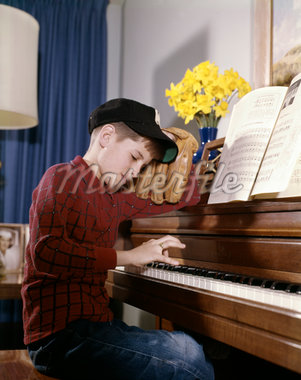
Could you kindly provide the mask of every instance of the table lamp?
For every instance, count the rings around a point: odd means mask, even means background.
[[[39,25],[35,18],[29,14],[19,9],[9,6],[0,4],[0,129],[23,129],[37,126],[38,122],[37,81],[38,55],[38,47]]]

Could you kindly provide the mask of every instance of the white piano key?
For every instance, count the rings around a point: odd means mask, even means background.
[[[256,298],[254,286],[248,286],[247,284],[247,298],[254,301],[256,300]]]
[[[273,303],[273,295],[272,290],[268,289],[265,289],[264,296],[264,303],[266,303],[272,305]]]
[[[292,301],[293,307],[292,309],[297,311],[300,312],[301,312],[301,297],[299,296],[294,296],[293,300]]]
[[[196,276],[190,275],[188,277],[188,284],[189,286],[193,286],[194,284],[194,277]]]
[[[230,283],[229,295],[230,295],[234,296],[239,297],[240,291],[240,286],[238,284],[234,283]]]
[[[243,298],[247,298],[248,294],[248,290],[246,285],[245,284],[241,284],[241,286],[239,290],[239,294],[238,296]]]
[[[256,297],[255,297],[258,302],[264,302],[264,292],[262,288],[258,287],[256,287],[255,294],[256,292]]]
[[[289,294],[285,297],[284,297],[283,301],[283,305],[281,305],[285,308],[290,308],[288,309],[292,308],[292,298],[290,294]]]
[[[182,274],[179,275],[179,281],[180,279],[179,283],[184,285],[185,283],[185,276]]]
[[[275,293],[274,297],[277,303],[280,307],[284,307],[285,302],[284,297],[287,295],[283,293],[285,292],[277,291],[275,291]]]
[[[223,285],[223,294],[231,294],[232,291],[231,290],[232,287],[230,283],[226,282],[224,282]]]

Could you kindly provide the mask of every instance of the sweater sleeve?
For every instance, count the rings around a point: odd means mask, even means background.
[[[33,264],[38,271],[55,274],[71,273],[77,276],[83,276],[90,272],[104,272],[108,269],[115,267],[117,259],[115,249],[108,247],[99,247],[93,240],[91,230],[94,226],[89,224],[89,216],[91,204],[88,199],[81,197],[80,190],[80,184],[77,184],[76,192],[73,190],[78,177],[75,170],[66,182],[66,167],[58,166],[48,170],[42,179],[40,184],[33,194],[33,202],[30,213],[31,219],[31,237],[30,241],[31,249],[31,253]],[[80,176],[82,182],[84,176]]]

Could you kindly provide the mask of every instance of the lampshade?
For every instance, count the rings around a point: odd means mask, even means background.
[[[10,6],[0,4],[0,129],[21,129],[35,127],[38,123],[37,85],[38,45],[39,25],[35,18],[23,11]]]

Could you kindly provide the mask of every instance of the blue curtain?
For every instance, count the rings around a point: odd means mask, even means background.
[[[2,168],[1,172],[4,184],[1,188],[0,198],[2,212],[0,217],[3,222],[10,223],[27,223],[32,191],[47,168],[55,163],[68,161],[78,154],[83,154],[88,146],[89,136],[87,132],[87,125],[89,113],[100,104],[106,100],[106,46],[107,39],[106,24],[106,9],[108,0],[0,0],[0,3],[19,8],[34,16],[40,24],[39,47],[39,125],[29,130],[17,131],[2,131],[0,135]]]
[[[108,0],[0,0],[1,4],[9,5],[21,9],[35,17],[40,24],[39,45],[39,66],[38,83],[39,125],[31,129],[15,131],[0,131],[0,160],[2,161],[0,193],[0,221],[6,223],[28,223],[32,191],[37,185],[41,177],[48,167],[56,163],[68,161],[78,154],[84,154],[88,146],[89,141],[88,126],[88,116],[91,111],[106,100],[106,79],[107,45],[106,12]],[[0,305],[0,321],[16,320],[16,316],[10,316],[3,300],[2,309],[6,312],[1,314],[1,302]],[[19,306],[14,305],[10,310],[20,310]]]

